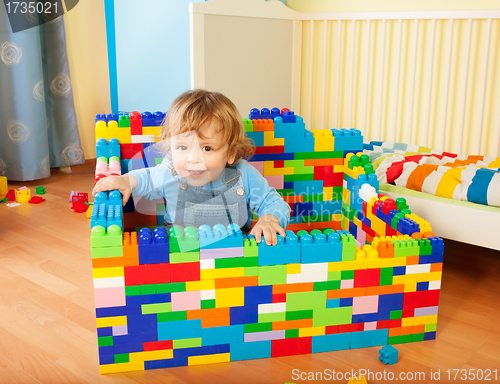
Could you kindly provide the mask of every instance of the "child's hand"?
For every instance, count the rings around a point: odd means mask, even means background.
[[[286,238],[285,230],[281,226],[279,221],[274,215],[268,214],[262,216],[257,223],[252,229],[251,234],[255,236],[257,243],[260,243],[263,234],[267,245],[277,245],[277,233]]]
[[[132,189],[134,189],[137,184],[137,179],[134,177],[129,177],[129,175],[123,175],[121,176],[109,176],[102,179],[97,182],[92,192],[93,197],[96,193],[106,191],[115,190],[119,190],[122,195],[123,199],[123,205],[125,206],[131,194]],[[133,185],[135,179],[135,185]]]

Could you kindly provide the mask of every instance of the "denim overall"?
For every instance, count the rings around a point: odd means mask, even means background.
[[[179,188],[174,223],[164,222],[167,229],[173,225],[182,226],[180,227],[193,226],[198,227],[204,224],[208,225],[212,227],[217,224],[222,224],[226,226],[233,223],[239,225],[243,232],[250,232],[250,225],[247,226],[248,218],[248,211],[245,194],[245,191],[241,182],[241,174],[238,169],[229,168],[225,168],[222,176],[222,180],[226,186],[226,190],[203,189],[198,187],[194,187],[188,183],[183,181],[179,181]],[[177,175],[176,170],[172,170],[173,175]]]

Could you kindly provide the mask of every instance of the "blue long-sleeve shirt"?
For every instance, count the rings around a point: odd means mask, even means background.
[[[258,217],[268,214],[273,214],[279,221],[281,226],[285,229],[288,225],[290,220],[290,207],[277,192],[275,188],[269,186],[267,180],[261,175],[257,169],[244,160],[241,160],[235,167],[241,174],[241,180],[245,193],[249,219],[247,224],[251,224],[252,212],[253,210]],[[167,212],[164,219],[168,222],[174,222],[179,188],[179,182],[186,182],[183,178],[178,175],[173,175],[165,160],[164,162],[156,167],[146,168],[130,171],[130,174],[137,178],[138,184],[136,188],[132,191],[133,196],[145,198],[151,200],[166,198]],[[211,184],[199,188],[217,190],[221,191],[227,188],[221,177]]]

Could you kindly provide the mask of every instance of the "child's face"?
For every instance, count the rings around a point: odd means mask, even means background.
[[[223,133],[219,131],[218,123],[210,122],[201,128],[199,136],[194,130],[183,134],[173,136],[171,140],[172,158],[174,168],[178,174],[193,186],[198,187],[203,186],[218,179],[221,175],[226,165],[234,161],[235,156],[228,153],[228,145],[223,139]]]

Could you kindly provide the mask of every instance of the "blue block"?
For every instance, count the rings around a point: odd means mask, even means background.
[[[197,356],[215,354],[217,350],[215,345],[211,345],[209,346],[195,347],[191,348],[175,349],[174,352],[174,358],[176,354],[180,357]]]
[[[243,236],[240,228],[235,224],[231,224],[226,227],[221,224],[217,224],[212,228],[207,225],[203,225],[198,228],[198,236],[200,249],[211,249],[228,248],[243,247]]]
[[[184,366],[188,365],[188,356],[179,356],[174,349],[174,355],[172,359],[157,360],[147,361],[144,362],[144,366],[145,370],[154,369],[166,368]]]
[[[112,329],[112,327],[105,327],[101,328],[97,328],[97,333],[98,337],[100,337],[113,336]]]
[[[284,138],[285,142],[284,149],[286,153],[310,152],[314,152],[315,141],[315,137],[302,137],[300,138]]]
[[[123,209],[121,204],[119,205],[111,205],[111,204],[107,206],[106,224],[106,228],[110,226],[111,225],[119,225],[123,233],[124,228],[123,225]]]
[[[220,344],[222,345],[217,345],[215,346],[217,355],[218,354],[225,353],[230,353],[230,344]]]
[[[400,266],[398,267],[394,267],[393,270],[393,276],[405,275],[406,273],[406,266]]]
[[[319,195],[323,193],[323,181],[321,180],[316,180],[314,181],[295,181],[294,184],[294,194],[297,195]]]
[[[261,341],[242,343],[232,343],[230,346],[230,355],[231,361],[236,361],[253,359],[270,358],[271,356],[271,340],[264,340],[266,341]]]
[[[247,305],[239,307],[230,307],[230,324],[232,325],[243,324],[258,323],[258,305],[256,304],[254,305]],[[245,300],[247,299],[245,294]],[[267,287],[272,287],[271,285]]]
[[[417,282],[417,291],[425,291],[429,290],[429,282]]]
[[[161,111],[157,111],[152,114],[151,112],[146,112],[142,113],[141,117],[142,121],[142,126],[145,127],[155,126],[159,126],[161,125],[166,114],[167,113],[162,113]]]
[[[212,345],[232,343],[240,343],[244,341],[244,325],[239,324],[237,325],[223,326],[219,327],[203,328],[201,332],[202,342],[202,346],[207,346]]]
[[[303,216],[309,216],[313,214],[314,214],[313,207],[313,203],[311,202],[307,202],[303,203],[293,203],[293,216],[298,216],[296,217]]]
[[[373,322],[377,321],[378,315],[377,313],[367,313],[369,314],[364,314],[352,315],[352,322],[353,324],[362,323]]]
[[[137,352],[143,352],[143,343],[141,342],[139,343],[132,343],[101,347],[98,348],[99,354],[99,356],[104,356],[108,355],[121,354]]]
[[[442,253],[440,254],[424,255],[420,255],[419,258],[419,264],[438,263],[442,263],[443,261],[443,255]]]
[[[140,169],[147,168],[147,162],[142,158],[132,158],[129,164],[129,168],[130,166],[132,167],[131,170],[136,170]]]
[[[375,315],[377,315],[377,317],[376,321],[381,321],[390,320],[390,312],[379,312]]]
[[[305,123],[303,122],[303,118],[299,116],[295,116],[295,122],[286,123],[282,120],[284,119],[280,117],[274,117],[274,124],[275,128],[274,135],[275,138],[305,138],[306,134]]]
[[[116,336],[113,337],[113,342],[115,347],[121,346],[125,346],[129,344],[137,344],[146,342],[150,342],[157,341],[157,335],[156,331],[153,333],[148,333],[132,334]]]
[[[344,129],[340,130],[332,129],[333,134],[335,139],[334,148],[335,151],[346,151],[359,152],[363,150],[363,138],[360,131],[355,129]]]
[[[169,246],[167,233],[165,227],[155,228],[154,233],[148,228],[139,229],[138,238],[139,264],[150,264],[169,263]]]
[[[336,298],[338,299],[327,299],[326,309],[327,308],[336,308],[340,306],[340,299]]]
[[[312,347],[311,352],[313,353],[326,352],[350,349],[351,339],[351,333],[339,333],[341,334],[336,334],[316,336],[312,336]]]
[[[433,237],[435,238],[429,238],[430,241],[432,246],[432,252],[433,256],[434,254],[438,255],[440,254],[442,255],[444,251],[444,246],[443,239],[442,239],[438,237]]]
[[[268,303],[272,303],[272,286],[271,285],[267,286],[254,286],[244,287],[244,294],[245,306],[251,306],[255,305]]]
[[[101,226],[105,228],[107,228],[106,222],[107,214],[107,205],[104,203],[98,204],[94,203],[92,208],[90,224],[92,229],[96,226]]]
[[[278,154],[256,154],[252,156],[251,160],[255,162],[260,161],[273,161],[290,160],[294,160],[294,153],[282,153]]]
[[[351,333],[351,349],[360,348],[372,347],[377,346],[387,345],[388,339],[388,329],[382,329],[380,330],[376,330],[356,332]]]
[[[294,187],[294,182],[284,182],[284,186],[283,189],[293,189]]]
[[[99,356],[99,365],[114,364],[114,355],[101,355],[103,356]]]
[[[398,350],[391,345],[387,345],[385,346],[379,350],[379,361],[384,362],[382,363],[387,364],[391,365],[394,364],[398,362]]]
[[[264,132],[257,131],[259,132],[246,132],[247,136],[254,141],[256,147],[263,147],[264,145]]]
[[[127,327],[129,335],[149,334],[153,334],[157,332],[157,314],[148,314],[146,315],[131,315],[127,316]]]
[[[254,119],[273,119],[278,116],[281,116],[279,108],[274,107],[270,111],[268,108],[264,108],[259,111],[257,108],[252,108],[249,115],[249,118],[253,120]]]
[[[342,244],[340,236],[338,233],[329,233],[328,237],[323,234],[316,234],[313,238],[310,234],[305,234],[300,237],[301,255],[301,263],[308,264],[312,263],[333,262],[342,261]]]
[[[122,175],[128,173],[130,169],[131,170],[132,170],[131,165],[131,159],[121,159],[120,162],[121,167],[121,171]]]
[[[301,263],[301,247],[297,235],[291,231],[286,231],[287,235],[286,239],[279,235],[277,237],[277,245],[272,246],[268,246],[265,241],[261,241],[258,245],[258,260],[259,266],[263,266],[287,264]]]
[[[379,295],[378,312],[388,312],[398,310],[402,310],[403,308],[404,293],[397,293],[393,294],[387,294]]]
[[[126,305],[128,306],[114,307],[100,308],[96,308],[96,318],[107,317],[119,316],[134,315],[142,315],[141,305]]]
[[[157,323],[158,333],[158,341],[169,340],[185,339],[190,338],[200,338],[202,334],[201,319],[196,319],[194,320],[187,320],[177,321],[161,322]]]
[[[353,306],[353,298],[351,297],[347,297],[349,298],[340,298],[339,306],[342,307],[349,307]]]
[[[436,332],[434,331],[430,332],[425,332],[424,335],[424,340],[434,340],[436,337]]]
[[[334,200],[330,201],[327,201],[313,202],[313,210],[315,210],[318,215],[335,214],[340,214],[342,211],[342,200]]]

